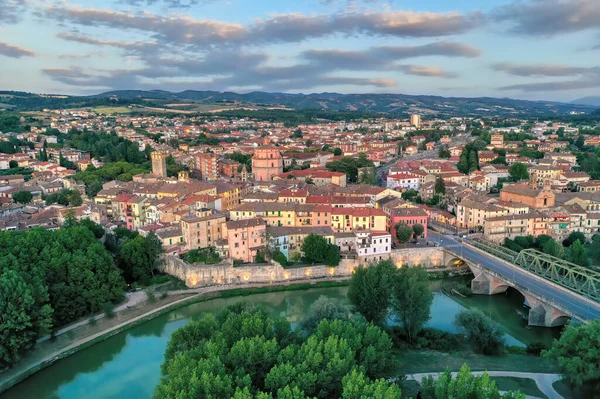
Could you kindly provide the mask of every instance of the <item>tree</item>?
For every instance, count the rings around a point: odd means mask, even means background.
[[[563,251],[564,253],[563,247],[557,242],[553,239],[550,239],[543,244],[542,251],[547,254],[553,256],[561,258],[563,255]]]
[[[447,146],[445,145],[441,147],[440,147],[438,151],[438,154],[439,158],[449,159],[451,156],[451,154]]]
[[[458,171],[466,175],[469,171],[469,162],[467,153],[464,152],[464,149],[460,156],[459,161],[457,165]]]
[[[518,392],[510,392],[500,395],[499,389],[496,385],[495,381],[491,380],[487,371],[481,376],[474,376],[466,364],[463,364],[455,379],[453,378],[451,372],[448,370],[435,379],[431,375],[423,379],[420,391],[423,399],[473,398],[520,399],[525,399],[527,396]]]
[[[396,320],[401,323],[409,342],[413,342],[418,333],[430,318],[430,310],[433,299],[433,295],[429,286],[429,278],[426,270],[419,266],[417,267],[403,267],[399,269],[396,275],[392,304],[392,311]]]
[[[497,355],[503,352],[505,346],[503,334],[491,320],[479,311],[470,311],[464,310],[456,316],[455,323],[459,328],[465,332],[468,340],[474,347],[477,351],[485,355]]]
[[[526,165],[522,163],[518,162],[515,162],[509,169],[509,173],[512,179],[515,181],[525,180],[529,178],[529,174]]]
[[[120,267],[124,270],[126,278],[130,281],[139,281],[144,284],[148,284],[163,262],[162,256],[162,244],[154,232],[150,232],[146,237],[138,236],[125,242],[121,247],[119,251],[118,256]]]
[[[399,222],[394,227],[394,228],[396,232],[396,236],[401,243],[405,243],[407,242],[412,238],[413,234],[413,229],[405,223]]]
[[[366,167],[362,169],[362,172],[359,179],[359,183],[370,185],[376,185],[377,183],[377,177],[376,172],[374,167]]]
[[[392,261],[386,260],[367,267],[360,265],[354,272],[350,281],[348,293],[348,297],[355,310],[364,316],[367,321],[379,325],[383,324],[386,318],[391,303],[391,299],[396,268]]]
[[[279,263],[282,267],[285,267],[287,264],[287,259],[285,255],[281,252],[280,251],[276,251],[273,255],[273,260],[274,260]]]
[[[343,153],[341,149],[342,148],[335,148],[333,152],[334,156],[341,156]]]
[[[310,307],[304,319],[301,321],[300,326],[305,332],[312,333],[317,327],[322,320],[347,320],[349,312],[348,308],[342,304],[336,299],[321,295]]]
[[[600,320],[594,320],[587,324],[571,325],[567,326],[559,339],[555,340],[551,348],[547,351],[542,351],[542,356],[555,361],[562,370],[562,374],[571,386],[573,388],[581,390],[582,397],[593,397],[593,393],[600,393],[600,369],[597,364],[600,364]]]
[[[396,384],[390,383],[384,379],[379,379],[375,381],[371,380],[361,372],[355,369],[353,369],[351,373],[346,375],[342,381],[343,389],[341,399],[364,399],[368,398],[373,399],[400,399],[402,396],[401,390]]]
[[[580,241],[581,245],[586,243],[586,239],[585,235],[581,232],[580,232],[575,231],[570,233],[568,237],[563,241],[563,245],[566,247],[570,247],[576,241]]]
[[[589,262],[588,253],[587,249],[584,246],[578,239],[568,248],[568,255],[569,261],[578,265],[586,267],[589,266]]]
[[[323,236],[315,234],[309,234],[304,240],[302,244],[302,250],[305,260],[313,264],[316,262],[323,262],[330,266],[338,266],[340,259],[339,248],[333,244],[329,244]]]
[[[21,354],[27,349],[33,346],[37,338],[42,336],[50,331],[52,308],[47,304],[39,303],[39,298],[36,298],[35,292],[41,293],[46,302],[48,298],[47,290],[39,280],[34,280],[33,284],[28,284],[25,280],[17,271],[0,266],[0,318],[2,327],[0,329],[0,368],[11,366],[19,361]]]
[[[418,223],[416,223],[413,225],[413,229],[415,237],[421,237],[421,236],[424,232],[424,226]]]
[[[435,193],[438,194],[445,195],[446,191],[445,183],[442,177],[440,176],[439,175],[436,179],[435,184]]]
[[[18,166],[18,162],[15,160],[10,160],[9,163],[9,168],[14,169],[12,168],[17,168]]]
[[[31,193],[31,192],[24,190],[17,192],[13,194],[13,200],[18,203],[25,204],[26,204],[31,202],[33,197]]]
[[[305,142],[305,145],[308,147],[312,146],[313,142],[311,139],[307,139]]]

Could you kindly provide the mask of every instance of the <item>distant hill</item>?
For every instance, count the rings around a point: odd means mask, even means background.
[[[587,105],[588,106],[600,107],[600,97],[596,96],[587,96],[589,97],[585,97],[575,100],[571,101],[571,104]]]
[[[116,99],[122,105],[139,105],[149,107],[173,106],[173,103],[206,103],[233,102],[249,106],[278,106],[301,110],[356,111],[372,113],[403,114],[417,113],[423,115],[454,116],[539,116],[568,114],[572,111],[588,113],[595,110],[596,106],[583,104],[542,101],[530,101],[491,97],[469,98],[398,94],[350,94],[328,93],[299,94],[254,92],[242,94],[230,92],[204,91],[188,90],[178,93],[159,90],[117,90],[90,96],[64,96],[60,98],[20,92],[3,92],[2,102],[16,111],[28,111],[46,108],[54,109],[61,108],[91,107],[113,103]]]
[[[574,111],[588,112],[595,108],[587,105],[572,104],[544,101],[528,101],[503,98],[482,97],[478,98],[445,97],[437,96],[396,94],[350,94],[328,93],[298,94],[257,92],[242,94],[230,92],[202,91],[189,90],[178,93],[171,93],[163,91],[113,91],[96,95],[91,97],[99,98],[111,96],[129,100],[144,99],[203,102],[235,101],[250,104],[265,104],[275,106],[283,106],[296,109],[315,109],[337,111],[352,111],[375,112],[398,114],[407,114],[412,113],[456,116],[473,115],[477,116],[512,115],[517,116],[534,115],[564,114]]]

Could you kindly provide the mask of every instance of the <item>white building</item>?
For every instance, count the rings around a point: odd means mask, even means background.
[[[414,175],[408,174],[393,174],[387,176],[387,188],[392,189],[397,189],[399,188],[407,190],[413,189],[419,191],[420,181],[419,177]]]
[[[336,245],[340,247],[341,254],[353,254],[357,255],[360,262],[369,263],[376,262],[390,258],[391,252],[392,238],[390,233],[386,231],[357,230],[353,232],[334,233]]]

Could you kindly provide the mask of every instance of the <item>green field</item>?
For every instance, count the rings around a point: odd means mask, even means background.
[[[92,110],[100,114],[106,115],[108,114],[129,113],[132,111],[129,108],[125,107],[96,107]]]

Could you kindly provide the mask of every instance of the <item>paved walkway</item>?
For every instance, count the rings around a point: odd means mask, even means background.
[[[547,396],[548,399],[565,399],[555,391],[553,387],[553,383],[563,378],[560,374],[533,373],[525,372],[497,371],[488,371],[487,373],[492,377],[507,377],[528,378],[534,380],[537,386],[543,394]],[[418,373],[405,376],[409,380],[414,380],[420,383],[424,377],[430,376],[437,377],[442,373]],[[472,375],[479,376],[483,375],[484,371],[474,371]],[[456,378],[457,372],[452,372],[452,376]]]

